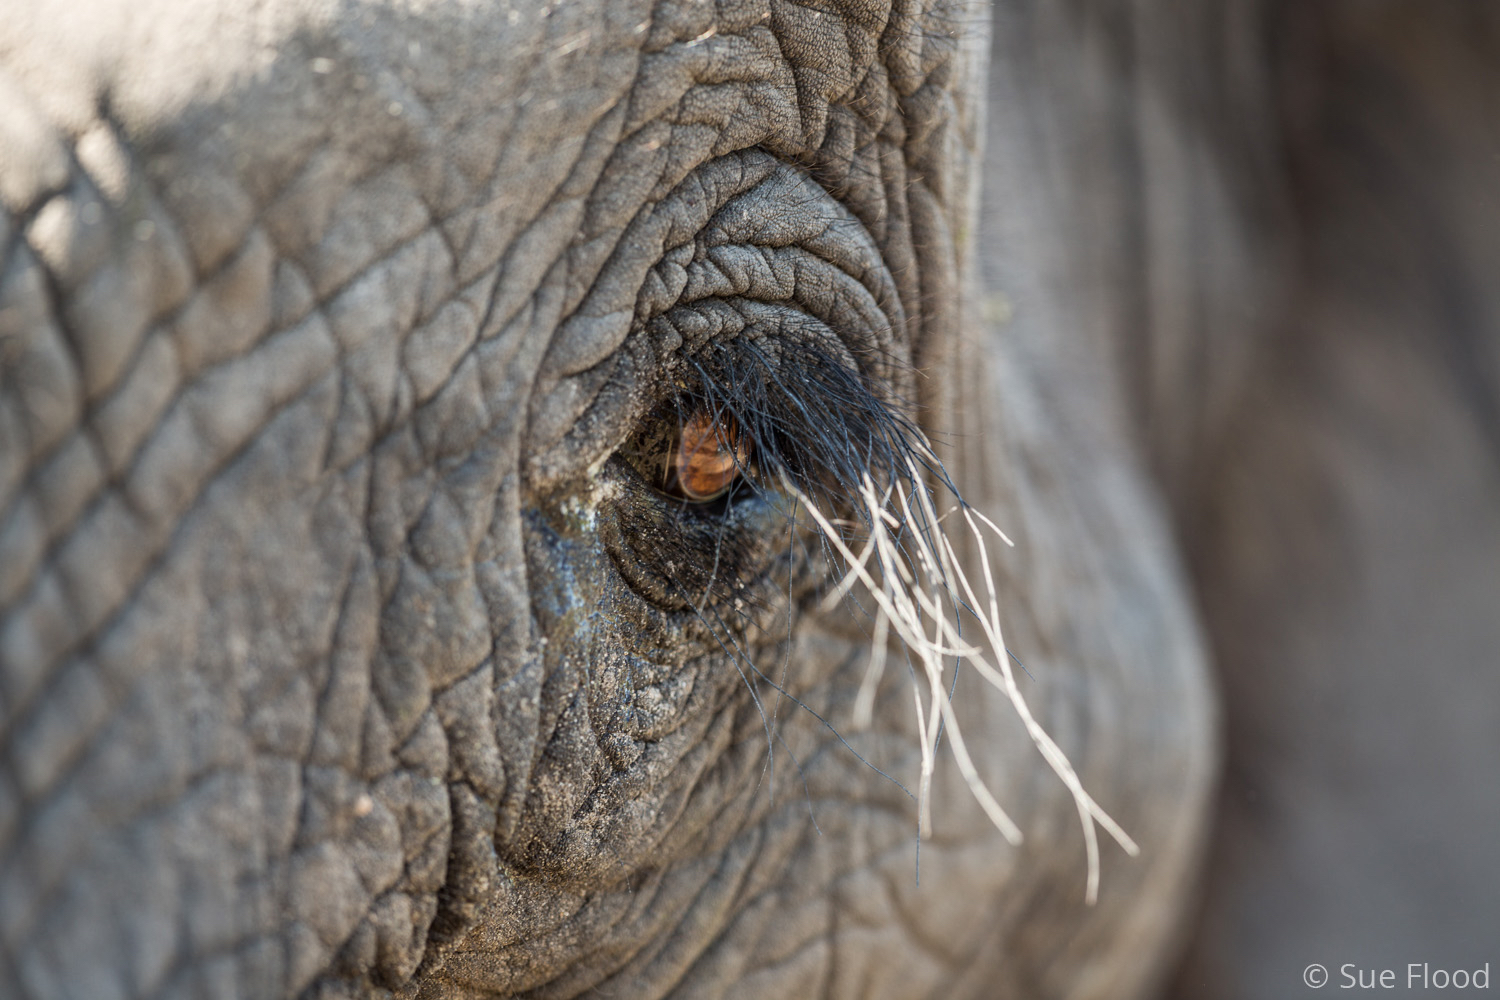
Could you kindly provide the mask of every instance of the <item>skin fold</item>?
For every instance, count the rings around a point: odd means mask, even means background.
[[[1093,5],[845,2],[178,3],[11,3],[0,31],[0,997],[1139,997],[1161,992],[1184,944],[1207,842],[1222,737],[1209,655],[1249,677],[1232,611],[1255,578],[1236,554],[1216,461],[1258,474],[1254,393],[1281,341],[1297,206],[1265,143],[1281,94],[1254,73],[1264,36],[1148,3],[1116,20]],[[1015,541],[986,551],[1019,686],[1090,792],[1141,847],[1134,859],[1105,840],[1098,903],[1086,905],[1085,843],[1075,803],[1004,696],[969,669],[945,676],[974,766],[1024,836],[1009,844],[966,788],[944,737],[932,783],[932,824],[918,845],[919,675],[893,640],[867,728],[853,712],[873,651],[868,596],[825,602],[843,567],[797,510],[803,496],[846,521],[859,473],[891,474],[872,445],[925,434],[936,451],[922,477],[941,517],[959,494]],[[731,416],[742,481],[684,498],[653,459],[702,413]],[[1157,62],[1118,99],[1131,45],[1172,33],[1227,42],[1236,58]],[[1230,931],[1193,944],[1194,961],[1233,934],[1237,890],[1211,885]],[[956,557],[982,580],[979,547],[950,526]],[[1179,99],[1208,79],[1231,108]],[[1272,24],[1276,5],[1243,5],[1245,24]]]

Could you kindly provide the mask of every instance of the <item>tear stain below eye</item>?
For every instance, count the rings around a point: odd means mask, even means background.
[[[742,439],[736,423],[727,415],[720,421],[705,411],[697,410],[681,426],[674,458],[675,485],[687,499],[699,502],[711,500],[724,493],[736,480],[749,458],[749,448]]]

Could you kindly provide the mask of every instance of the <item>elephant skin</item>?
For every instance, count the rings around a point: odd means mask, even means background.
[[[864,5],[269,5],[249,11],[103,3],[56,18],[41,4],[6,19],[5,40],[3,535],[3,984],[15,996],[668,995],[1128,995],[1157,980],[1192,869],[1212,767],[1210,704],[1200,643],[1149,487],[1119,438],[1064,426],[968,308],[987,31],[980,8]],[[1144,848],[1139,861],[1106,851],[1100,902],[1086,906],[1084,851],[1071,796],[1043,764],[1004,698],[967,677],[960,702],[979,767],[1027,835],[1019,848],[1002,840],[947,763],[935,775],[933,827],[918,851],[914,788],[919,760],[907,677],[889,671],[868,730],[853,732],[849,711],[869,654],[868,622],[811,601],[829,565],[745,595],[761,610],[717,631],[652,583],[713,575],[613,455],[671,389],[672,364],[751,334],[889,357],[877,381],[916,406],[968,500],[1006,525],[1018,556],[995,561],[1010,640],[1035,678],[1030,697],[1083,778]],[[770,508],[728,527],[748,550],[777,531]],[[1062,446],[1092,458],[1067,469],[1047,457]]]
[[[1399,681],[1405,653],[1349,637],[1453,602],[1380,587],[1419,558],[1381,533],[1436,481],[1473,530],[1428,538],[1470,596],[1428,640],[1455,679],[1484,648],[1495,486],[1483,477],[1492,393],[1480,320],[1427,315],[1424,281],[1464,282],[1459,264],[1390,283],[1379,350],[1368,350],[1370,272],[1346,265],[1356,244],[1382,267],[1401,239],[1377,240],[1320,128],[1362,106],[1361,61],[1391,67],[1411,119],[1443,121],[1456,163],[1466,155],[1465,81],[1405,57],[1393,15],[1269,3],[700,2],[224,4],[26,1],[0,18],[0,996],[27,997],[925,996],[1131,998],[1173,987],[1182,996],[1282,996],[1304,965],[1295,933],[1371,949],[1420,925],[1341,912],[1341,939],[1297,889],[1360,874],[1338,854],[1379,796],[1347,796],[1336,766],[1387,767],[1444,715]],[[842,562],[786,514],[850,435],[909,418],[927,434],[959,494],[1005,529],[1015,547],[954,542],[972,581],[991,573],[1022,691],[1089,791],[1141,847],[1136,858],[1106,843],[1093,904],[1077,805],[1002,693],[959,670],[953,701],[974,766],[1024,836],[1007,842],[941,745],[928,828],[918,831],[922,742],[904,650],[893,642],[867,727],[854,711],[873,652],[868,601],[825,602]],[[775,411],[788,477],[689,506],[652,488],[641,444],[691,394],[769,392],[820,377],[849,390],[839,405]],[[1359,684],[1362,668],[1422,706],[1404,743],[1295,709],[1308,694],[1348,686],[1378,715],[1396,694]],[[1408,417],[1432,470],[1361,444],[1360,427]],[[1486,260],[1483,222],[1431,242]],[[1457,15],[1425,26],[1433,52],[1458,48]],[[1452,925],[1494,918],[1480,879]],[[1376,818],[1378,855],[1423,830]],[[1400,339],[1424,324],[1457,331],[1440,350]],[[1445,745],[1457,752],[1489,724],[1475,707]],[[1496,798],[1478,794],[1464,829],[1490,830]],[[1221,742],[1231,766],[1208,847]],[[1387,914],[1425,896],[1400,889],[1370,897]],[[1408,791],[1431,778],[1433,756],[1397,775]],[[1459,215],[1413,195],[1410,219]],[[1246,814],[1246,788],[1262,789],[1275,808]],[[1477,840],[1435,838],[1474,860]],[[1211,655],[1228,698],[1221,730]],[[1427,381],[1397,392],[1416,358]]]

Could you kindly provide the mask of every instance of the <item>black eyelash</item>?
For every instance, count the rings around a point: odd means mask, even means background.
[[[638,591],[664,608],[675,609],[749,597],[751,584],[772,568],[773,550],[784,544],[782,565],[790,569],[793,550],[805,554],[808,541],[821,551],[825,568],[844,561],[818,530],[813,540],[792,529],[813,527],[798,505],[809,502],[850,538],[864,534],[874,513],[862,494],[868,479],[879,494],[892,487],[907,497],[940,486],[958,494],[923,434],[897,401],[887,401],[873,379],[815,344],[741,340],[708,347],[685,359],[676,379],[678,394],[659,407],[620,455],[659,494],[659,503],[621,505],[620,547],[631,554],[619,566]],[[751,457],[739,481],[726,494],[702,503],[674,496],[663,488],[653,461],[683,416],[696,413],[736,424]],[[930,529],[918,503],[916,530]],[[815,585],[809,576],[796,586]],[[818,581],[831,578],[819,569]]]
[[[912,480],[912,469],[953,489],[947,475],[927,445],[927,441],[899,400],[889,403],[870,384],[869,377],[839,361],[813,343],[777,343],[773,358],[756,341],[744,339],[712,346],[687,362],[696,379],[686,398],[689,405],[701,405],[718,419],[731,418],[748,442],[762,480],[773,485],[783,477],[822,509],[861,512],[864,505],[855,502],[866,475],[880,486]]]

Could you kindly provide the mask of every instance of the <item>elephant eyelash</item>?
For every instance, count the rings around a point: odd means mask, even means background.
[[[812,344],[778,345],[773,354],[749,341],[717,346],[685,362],[688,378],[679,393],[649,417],[621,453],[661,494],[699,506],[735,493],[741,485],[776,484],[785,478],[829,510],[858,515],[861,483],[867,476],[881,482],[907,477],[909,465],[957,493],[901,401],[886,402],[867,377]]]
[[[901,400],[887,401],[867,376],[812,344],[778,344],[773,353],[753,340],[715,346],[687,361],[695,386],[689,397],[697,408],[734,429],[745,452],[754,457],[753,471],[761,481],[774,484],[786,479],[828,509],[857,514],[860,485],[866,477],[882,482],[905,477],[911,466],[957,493]]]
[[[911,662],[922,765],[916,799],[920,837],[931,834],[931,797],[937,751],[944,734],[970,792],[1001,834],[1018,845],[1022,831],[993,797],[969,756],[952,699],[960,665],[967,664],[1014,706],[1037,749],[1072,794],[1083,830],[1087,860],[1086,902],[1097,899],[1100,863],[1097,829],[1101,827],[1132,856],[1138,845],[1089,795],[1066,756],[1035,719],[1013,675],[999,620],[999,601],[985,543],[986,528],[1010,544],[998,527],[963,500],[928,439],[897,401],[889,401],[868,376],[812,344],[740,340],[711,346],[685,361],[678,395],[657,411],[622,455],[666,496],[676,498],[701,532],[704,517],[717,518],[720,544],[713,545],[713,568],[700,596],[681,592],[682,585],[669,576],[684,609],[719,622],[720,641],[756,698],[751,676],[807,708],[742,650],[713,600],[716,574],[733,570],[720,562],[741,484],[763,497],[782,497],[789,531],[800,526],[822,546],[827,565],[843,571],[822,593],[825,612],[859,591],[872,625],[871,655],[853,707],[852,728],[868,728],[892,632]],[[685,488],[681,480],[685,440],[690,454],[707,441],[711,450],[706,488]],[[971,582],[954,544],[958,538],[976,555],[983,577]],[[956,501],[943,515],[936,513],[940,490]],[[817,716],[856,756],[870,766],[824,717]],[[963,525],[951,536],[947,522],[957,513]],[[769,745],[776,737],[762,707]],[[747,594],[742,580],[726,593]]]
[[[932,781],[938,744],[945,731],[966,785],[996,828],[1013,844],[1021,843],[1021,831],[994,798],[970,759],[943,675],[945,662],[952,658],[954,685],[959,665],[967,663],[1010,702],[1039,752],[1073,795],[1084,834],[1087,862],[1086,903],[1097,900],[1100,865],[1097,829],[1101,827],[1132,857],[1140,851],[1133,839],[1090,797],[1063,751],[1035,720],[1013,675],[999,620],[999,601],[985,543],[986,527],[1008,545],[1012,543],[994,523],[963,500],[925,434],[900,407],[886,402],[863,375],[811,345],[781,345],[774,359],[753,341],[716,346],[690,362],[699,388],[688,397],[723,426],[733,426],[755,458],[758,475],[793,499],[792,521],[804,509],[833,564],[846,568],[841,580],[823,597],[825,611],[859,588],[874,603],[871,658],[853,709],[854,729],[870,725],[875,691],[885,665],[887,636],[893,631],[926,677],[929,697],[926,706],[917,692],[917,727],[922,749],[921,781],[917,795],[920,836],[930,834]],[[982,580],[970,581],[943,522],[958,512],[983,572]],[[940,517],[936,507],[937,490],[947,491],[957,503]],[[748,669],[782,693],[791,695],[746,658]],[[965,620],[978,625],[981,643],[964,636]]]

